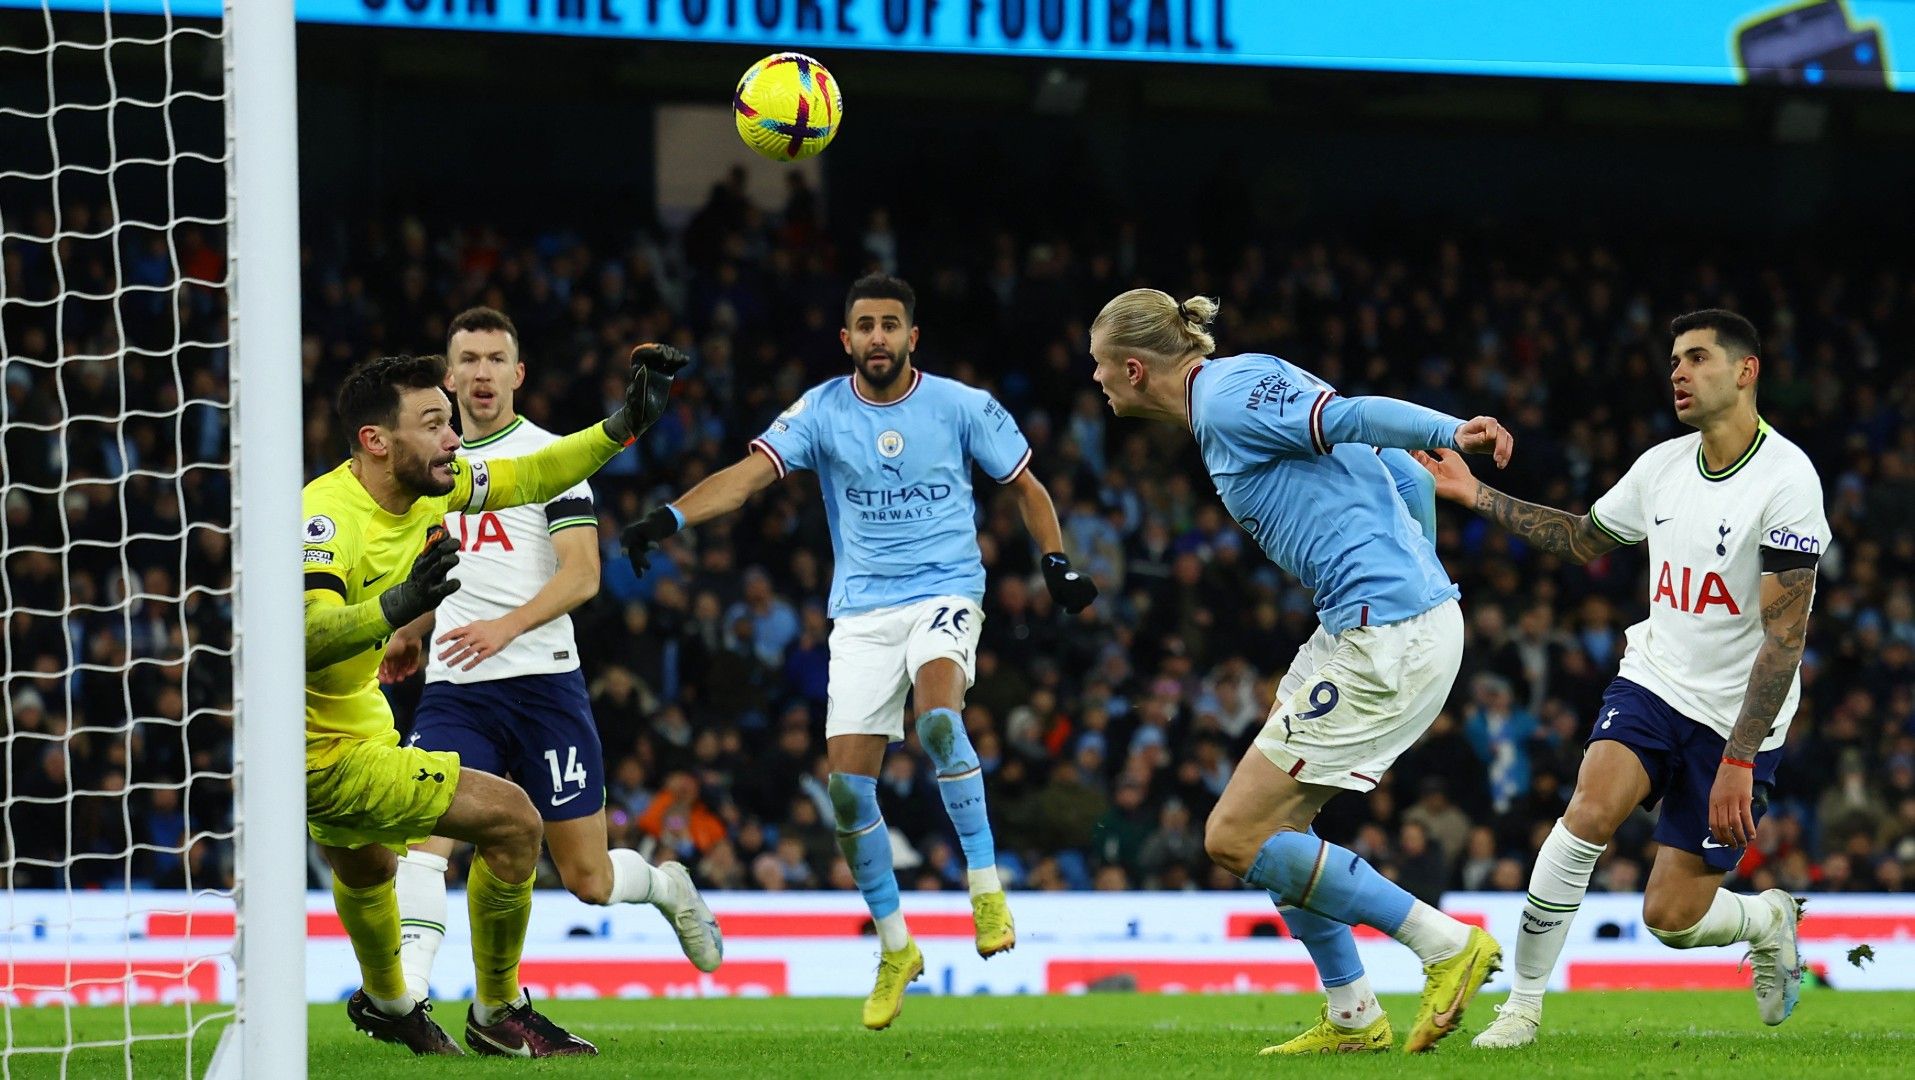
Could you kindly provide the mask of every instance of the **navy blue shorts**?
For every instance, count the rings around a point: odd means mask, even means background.
[[[588,816],[603,809],[605,797],[603,754],[582,672],[527,675],[469,684],[427,683],[415,714],[412,744],[426,749],[457,751],[463,768],[472,768],[512,779],[524,789],[546,821],[562,821]]]
[[[1744,849],[1715,842],[1709,826],[1708,801],[1727,741],[1708,726],[1679,713],[1651,691],[1619,677],[1609,685],[1588,742],[1611,740],[1621,742],[1637,755],[1650,779],[1651,789],[1642,806],[1649,810],[1662,803],[1653,838],[1657,843],[1700,855],[1712,870],[1728,872],[1739,862]],[[1756,755],[1752,815],[1758,824],[1766,812],[1769,794],[1782,751],[1780,747]]]

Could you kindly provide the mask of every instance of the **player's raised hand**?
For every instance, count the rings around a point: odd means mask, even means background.
[[[419,669],[423,656],[423,636],[402,627],[394,632],[386,644],[378,670],[378,680],[383,684],[391,684],[404,681]]]
[[[459,563],[459,542],[451,537],[443,527],[435,525],[428,532],[425,548],[415,561],[410,576],[380,594],[381,611],[390,626],[401,627],[429,611],[434,610],[443,599],[459,589],[460,582],[447,576]]]
[[[485,660],[499,653],[519,636],[520,630],[511,622],[510,614],[503,618],[477,621],[449,631],[436,639],[436,644],[446,646],[438,658],[449,666],[469,671]]]
[[[1454,451],[1441,449],[1432,451],[1410,451],[1412,457],[1431,473],[1435,481],[1435,492],[1438,496],[1467,506],[1473,504],[1479,484],[1462,455]]]
[[[1458,449],[1468,454],[1490,454],[1499,469],[1505,468],[1513,452],[1513,436],[1494,417],[1478,416],[1464,423],[1457,431],[1455,437]]]
[[[1053,599],[1066,613],[1075,615],[1091,605],[1098,596],[1097,586],[1088,575],[1072,569],[1068,557],[1061,553],[1049,553],[1043,557],[1041,565],[1047,587]]]
[[[667,406],[673,379],[691,360],[686,353],[670,345],[648,343],[635,347],[631,355],[631,371],[623,407],[605,422],[607,433],[620,440],[628,443],[644,432],[661,417]]]
[[[679,530],[679,519],[669,507],[659,507],[624,530],[621,535],[622,543],[635,574],[641,577],[650,570],[649,557],[665,539]]]

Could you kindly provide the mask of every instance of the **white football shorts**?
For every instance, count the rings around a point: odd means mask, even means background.
[[[1255,746],[1279,768],[1302,782],[1361,791],[1373,790],[1389,767],[1426,732],[1445,704],[1460,668],[1465,629],[1459,603],[1454,598],[1424,613],[1396,623],[1357,627],[1332,635],[1321,626],[1301,648],[1279,684],[1270,716],[1256,739]]]
[[[963,668],[967,690],[975,681],[975,653],[985,615],[976,602],[966,597],[943,596],[896,607],[881,609],[836,619],[829,641],[828,694],[826,737],[848,734],[885,735],[891,742],[904,739],[904,704],[918,671],[933,659],[948,658]]]

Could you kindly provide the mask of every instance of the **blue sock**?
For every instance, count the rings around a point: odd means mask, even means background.
[[[1347,985],[1364,976],[1364,969],[1350,925],[1289,905],[1272,892],[1271,897],[1281,908],[1281,916],[1292,936],[1304,944],[1317,968],[1323,986],[1327,989]]]
[[[978,757],[968,737],[962,718],[952,709],[939,708],[928,711],[917,719],[916,728],[921,743],[936,768],[940,794],[948,814],[957,831],[968,868],[978,870],[996,867],[994,841],[986,810],[984,785]]]
[[[899,911],[900,903],[888,832],[877,802],[877,779],[872,777],[834,772],[829,777],[828,788],[835,812],[838,844],[873,917],[880,919]]]
[[[1408,892],[1384,878],[1362,858],[1347,849],[1326,842],[1311,834],[1280,830],[1263,845],[1245,876],[1245,881],[1263,888],[1289,905],[1351,925],[1367,925],[1394,935],[1411,911],[1415,900]]]

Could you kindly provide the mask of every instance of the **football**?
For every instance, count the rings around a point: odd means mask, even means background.
[[[819,61],[801,53],[783,52],[764,57],[747,70],[737,84],[733,104],[735,124],[742,139],[753,151],[772,160],[795,161],[816,155],[828,146],[839,130],[844,102],[838,83]]]

